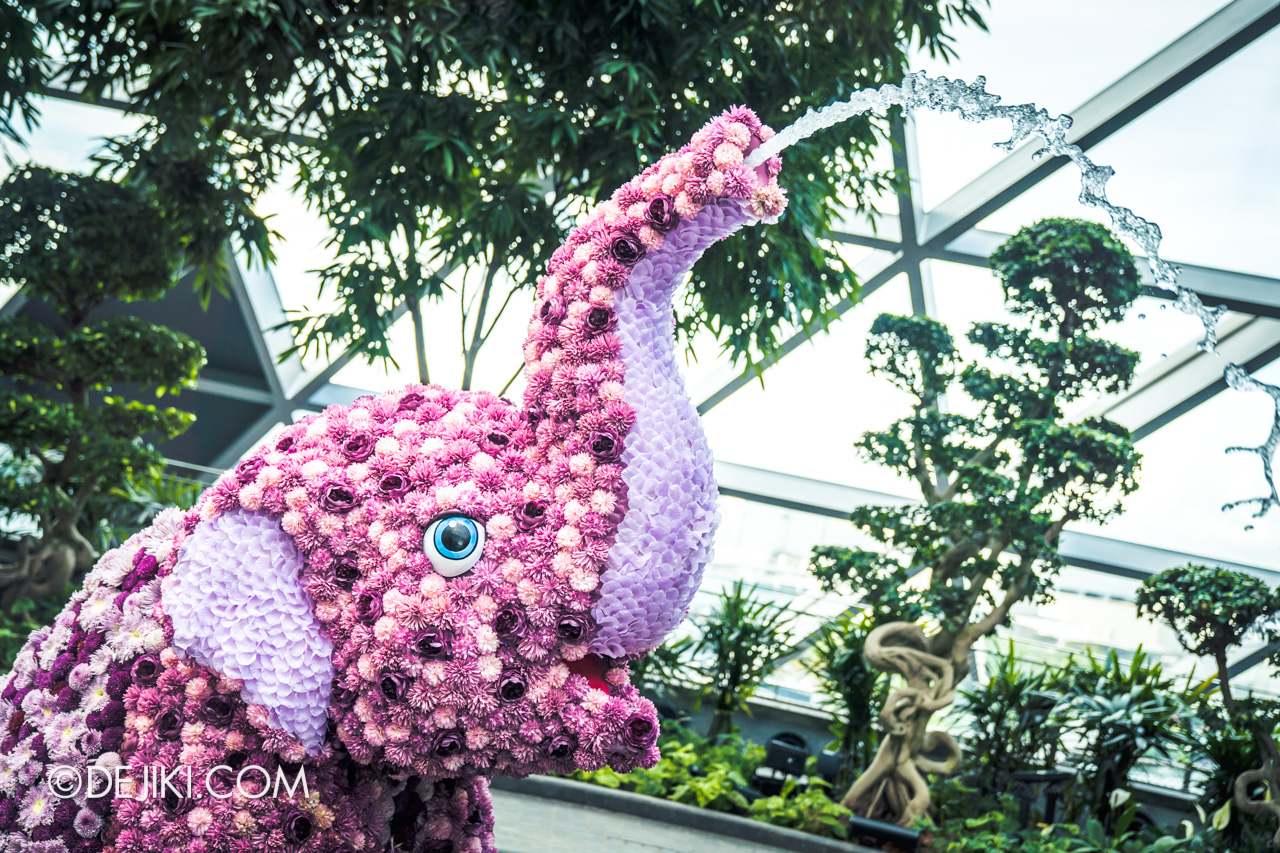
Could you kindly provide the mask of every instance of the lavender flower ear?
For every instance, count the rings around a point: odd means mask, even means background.
[[[229,677],[244,681],[243,699],[267,707],[270,724],[296,736],[311,754],[318,753],[323,743],[333,673],[331,642],[323,636],[300,578],[306,562],[278,521],[263,513],[234,510],[198,525],[184,543],[170,581],[162,596],[162,604],[174,627],[174,649]]]

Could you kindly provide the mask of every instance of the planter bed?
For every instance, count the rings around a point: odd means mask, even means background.
[[[536,776],[523,779],[496,778],[492,785],[499,851],[506,853],[673,853],[767,853],[781,849],[798,853],[879,853],[872,849],[740,817],[651,797],[558,778]]]

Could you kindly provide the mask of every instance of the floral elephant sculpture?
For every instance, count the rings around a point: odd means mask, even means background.
[[[207,490],[190,511],[167,510],[147,529],[102,557],[52,626],[34,633],[0,686],[0,850],[4,853],[299,850],[493,851],[489,777],[610,767],[622,772],[657,762],[655,709],[629,684],[627,663],[655,647],[683,617],[709,558],[717,519],[711,455],[676,367],[672,295],[703,250],[747,224],[777,218],[785,205],[776,158],[752,170],[743,156],[773,134],[748,109],[727,112],[623,187],[568,236],[540,280],[525,350],[527,388],[523,407],[488,393],[415,386],[328,409],[287,427]]]

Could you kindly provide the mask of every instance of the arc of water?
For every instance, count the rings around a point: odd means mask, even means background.
[[[900,83],[856,92],[847,100],[810,111],[753,152],[746,160],[747,167],[754,167],[814,133],[868,112],[883,114],[894,105],[909,111],[924,109],[954,113],[966,121],[978,123],[994,119],[1010,119],[1012,126],[1011,138],[994,146],[1010,152],[1034,136],[1044,142],[1033,158],[1067,156],[1081,171],[1081,203],[1106,210],[1115,228],[1133,240],[1146,255],[1156,285],[1174,294],[1174,306],[1201,321],[1205,333],[1199,347],[1206,352],[1217,352],[1217,324],[1227,309],[1223,306],[1207,307],[1195,292],[1176,283],[1181,268],[1159,257],[1160,226],[1135,214],[1131,209],[1113,204],[1106,196],[1106,184],[1115,172],[1110,166],[1096,164],[1077,146],[1066,139],[1073,120],[1066,114],[1053,117],[1033,104],[1001,105],[999,96],[985,91],[986,78],[978,77],[972,83],[913,72]],[[1239,391],[1260,391],[1271,396],[1275,406],[1269,437],[1258,447],[1230,447],[1228,451],[1258,455],[1270,494],[1227,503],[1223,510],[1257,504],[1256,519],[1280,504],[1273,463],[1280,446],[1280,388],[1252,377],[1241,365],[1229,364],[1224,371],[1228,386]]]

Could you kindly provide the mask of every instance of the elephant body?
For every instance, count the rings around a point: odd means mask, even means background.
[[[702,250],[744,225],[782,213],[777,160],[748,171],[742,155],[771,135],[748,110],[735,108],[616,192],[558,248],[542,280],[525,350],[527,388],[523,406],[487,393],[415,386],[328,409],[285,428],[207,490],[190,511],[166,510],[149,528],[102,557],[52,627],[34,633],[0,686],[0,852],[116,851],[400,850],[439,853],[494,850],[487,777],[611,767],[621,772],[656,763],[657,713],[629,682],[627,662],[654,648],[683,617],[709,558],[716,518],[711,456],[675,367],[671,296]],[[119,776],[108,797],[58,785],[94,774]]]

